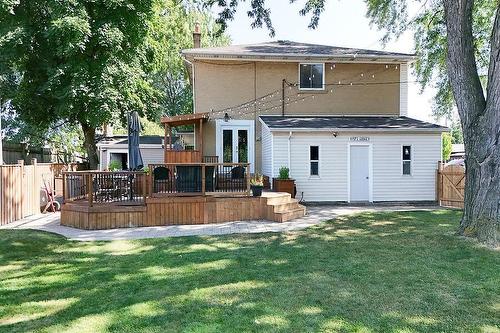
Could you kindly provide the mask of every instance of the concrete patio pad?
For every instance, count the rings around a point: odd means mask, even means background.
[[[84,241],[115,240],[189,236],[218,235],[242,233],[283,232],[305,229],[341,215],[346,215],[364,212],[432,210],[444,208],[437,206],[413,206],[409,205],[387,206],[350,206],[323,205],[319,206],[308,206],[306,216],[292,221],[281,223],[266,221],[240,221],[215,224],[191,225],[180,225],[113,229],[105,230],[82,230],[60,225],[60,213],[55,213],[35,215],[0,227],[0,229],[10,229],[14,230],[25,229],[39,230],[59,234],[71,240]]]

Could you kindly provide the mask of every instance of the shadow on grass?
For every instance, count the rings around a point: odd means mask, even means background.
[[[0,300],[0,331],[160,331],[212,332],[231,331],[356,331],[365,329],[371,331],[480,331],[499,327],[500,295],[499,254],[461,240],[453,234],[459,219],[459,212],[453,211],[373,213],[340,218],[310,229],[286,234],[265,234],[172,238],[107,242],[72,242],[51,234],[29,231],[0,231]]]

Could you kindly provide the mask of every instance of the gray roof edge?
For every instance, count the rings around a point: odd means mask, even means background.
[[[370,116],[364,115],[356,116],[358,115],[346,116],[332,115],[310,116],[285,116],[285,117],[278,115],[263,115],[259,117],[260,121],[265,124],[270,131],[281,131],[285,132],[294,131],[312,131],[316,132],[321,131],[356,132],[358,131],[362,132],[373,131],[377,132],[380,131],[386,131],[393,132],[398,131],[435,132],[449,132],[450,130],[448,127],[404,116]],[[376,125],[372,127],[366,127],[362,128],[358,127],[311,127],[313,126],[305,127],[294,127],[272,126],[274,125],[266,122],[266,118],[277,118],[300,119],[322,119],[326,118],[349,119],[361,118],[365,119],[369,118],[378,119],[385,118],[397,120],[406,120],[417,123],[415,124],[409,124],[405,127],[376,127]],[[428,126],[431,125],[434,127],[418,127],[419,124]]]
[[[415,61],[418,57],[411,55],[406,56],[398,55],[356,55],[352,54],[336,55],[312,54],[270,54],[264,53],[260,54],[252,53],[228,53],[220,54],[198,53],[193,53],[183,52],[184,57],[189,56],[195,59],[218,60],[234,61],[255,60],[265,61],[266,60],[287,60],[291,61],[310,60],[314,59],[316,60],[331,61],[335,60],[340,61],[353,62],[365,60],[376,61],[374,60],[395,62],[394,60],[404,63],[410,63]]]

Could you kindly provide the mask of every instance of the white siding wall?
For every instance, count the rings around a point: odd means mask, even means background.
[[[278,177],[280,167],[284,166],[292,168],[288,164],[288,133],[284,133],[279,135],[273,135],[273,171],[274,177]]]
[[[300,200],[303,191],[305,201],[348,201],[348,145],[350,136],[369,136],[373,151],[373,201],[406,201],[435,200],[435,171],[441,156],[441,143],[440,134],[397,134],[341,133],[336,138],[330,133],[293,133],[291,140],[291,175],[296,181],[297,195]],[[273,135],[274,171],[276,176],[280,166],[288,165],[288,133],[275,133]],[[401,155],[402,145],[412,145],[412,176],[402,176]],[[320,149],[319,177],[310,176],[309,165],[309,145],[318,145]]]
[[[143,160],[144,165],[146,166],[149,164],[153,164],[164,163],[164,151],[162,147],[158,147],[160,148],[140,148]]]
[[[262,171],[263,175],[265,175],[271,178],[272,176],[272,136],[270,132],[266,126],[262,126],[262,135],[261,133],[262,141]]]
[[[441,134],[435,135],[416,135],[378,136],[374,138],[373,151],[373,201],[435,200],[436,176],[437,163],[441,158]],[[402,145],[412,145],[412,174],[403,176],[401,163]]]
[[[149,164],[164,163],[164,151],[160,144],[157,148],[146,148],[142,147],[140,148],[143,162],[146,167]],[[121,145],[116,145],[111,148],[105,148],[100,151],[100,167],[102,171],[108,167],[107,153],[128,153],[127,146]]]

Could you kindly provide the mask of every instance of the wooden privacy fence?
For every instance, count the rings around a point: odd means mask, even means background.
[[[441,163],[439,163],[437,173],[437,195],[440,205],[450,207],[463,208],[464,206],[465,171],[464,167],[460,165],[453,165],[445,166]]]
[[[76,164],[69,165],[57,163],[38,163],[34,158],[31,165],[24,165],[24,161],[18,161],[18,164],[6,165],[0,165],[0,225],[4,225],[34,214],[40,213],[41,209],[42,197],[41,191],[45,184],[49,185],[52,189],[56,188],[56,194],[62,192],[58,192],[57,188],[62,188],[61,174],[62,170],[73,170],[77,168]]]

